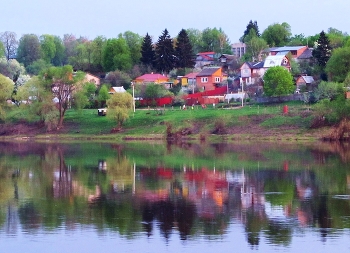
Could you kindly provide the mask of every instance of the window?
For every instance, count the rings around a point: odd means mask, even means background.
[[[215,77],[215,83],[220,83],[220,77]]]
[[[202,77],[201,80],[202,83],[207,83],[208,81],[208,77]]]

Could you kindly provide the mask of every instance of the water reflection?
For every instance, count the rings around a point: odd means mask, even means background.
[[[184,144],[175,145],[139,144],[117,145],[89,143],[77,144],[0,143],[0,211],[1,233],[16,235],[23,233],[34,233],[40,230],[54,230],[63,227],[74,230],[78,224],[93,226],[99,231],[111,231],[131,240],[144,233],[148,237],[153,237],[158,230],[166,242],[176,233],[180,240],[195,240],[202,237],[212,240],[230,233],[232,224],[241,224],[245,235],[246,243],[256,250],[262,242],[283,247],[290,246],[293,238],[299,234],[318,231],[320,240],[325,242],[330,235],[337,235],[350,229],[350,171],[348,165],[350,150],[348,145],[332,143],[313,146],[262,144],[255,145],[247,144]]]

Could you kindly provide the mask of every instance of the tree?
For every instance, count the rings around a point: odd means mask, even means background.
[[[70,107],[70,100],[73,96],[75,91],[77,91],[85,75],[85,74],[81,72],[73,73],[73,69],[71,65],[66,65],[61,67],[51,67],[41,73],[40,78],[42,79],[45,89],[51,91],[54,99],[56,99],[59,112],[59,118],[57,126],[57,130],[63,126],[63,122],[66,110]]]
[[[31,64],[35,61],[41,58],[41,53],[40,42],[38,36],[34,34],[25,34],[20,38],[19,43],[17,50],[17,58],[18,62],[22,63],[26,67]]]
[[[155,63],[155,52],[153,48],[152,39],[147,33],[143,40],[141,48],[141,56],[140,61],[145,65],[151,67],[153,67]]]
[[[94,71],[99,72],[103,71],[103,49],[105,45],[106,41],[106,38],[102,36],[97,36],[92,42],[92,66]]]
[[[350,71],[350,47],[342,47],[344,48],[340,48],[334,49],[332,55],[328,61],[327,61],[325,70],[332,81],[339,82],[343,82]]]
[[[56,46],[54,40],[54,36],[52,35],[45,34],[41,36],[40,35],[41,50],[42,54],[42,58],[48,63],[52,63],[52,61],[56,54]]]
[[[38,75],[41,71],[48,68],[52,66],[51,64],[46,62],[46,61],[42,59],[38,59],[40,60],[35,61],[26,67],[27,73],[34,75]]]
[[[116,93],[111,96],[107,101],[107,105],[108,109],[107,116],[113,119],[117,122],[118,128],[119,129],[120,129],[125,121],[129,118],[129,114],[132,108],[133,104],[133,98],[128,92],[124,92],[122,93]]]
[[[347,35],[348,37],[347,33],[343,33],[343,32],[334,28],[330,27],[327,32],[327,36],[329,39],[330,47],[333,49],[340,47],[343,47],[346,41]]]
[[[25,69],[23,65],[20,65],[18,61],[14,59],[7,60],[5,57],[1,57],[3,58],[0,58],[0,74],[1,74],[8,77],[13,81],[16,82],[17,78],[22,74],[25,74]]]
[[[105,85],[102,85],[99,91],[98,96],[98,101],[100,105],[100,107],[104,107],[106,103],[106,102],[110,97],[109,90],[107,86],[107,85],[103,84]]]
[[[181,68],[193,68],[195,64],[194,60],[194,56],[192,48],[192,46],[188,37],[186,30],[182,29],[179,33],[177,38],[175,50],[176,60],[176,67]]]
[[[78,41],[74,35],[70,34],[64,34],[63,39],[63,43],[65,51],[64,54],[63,64],[67,64],[70,57],[74,57],[76,54],[76,50],[75,50],[78,43]]]
[[[3,108],[6,103],[6,100],[10,98],[12,93],[14,89],[14,84],[12,80],[5,76],[1,74],[0,75],[0,91],[1,89],[0,96],[0,119],[2,119],[3,120],[5,116],[5,112]]]
[[[16,33],[8,31],[1,33],[0,34],[0,41],[2,42],[4,50],[4,54],[5,54],[7,60],[13,59],[15,57],[17,50],[18,42],[16,38],[17,37]]]
[[[141,48],[143,40],[143,38],[139,35],[130,31],[125,31],[122,36],[125,40],[129,48],[132,65],[133,66],[139,63],[140,62],[141,54]]]
[[[109,72],[104,79],[110,83],[112,87],[118,87],[122,86],[126,89],[128,89],[130,87],[132,79],[131,78],[128,74],[122,71],[118,70],[111,72]]]
[[[55,45],[55,54],[53,58],[52,59],[52,64],[55,66],[62,66],[64,61],[65,53],[65,48],[63,42],[61,38],[57,36],[54,36],[54,41],[53,41]]]
[[[323,30],[319,35],[319,37],[315,44],[315,47],[312,53],[313,56],[316,60],[318,65],[323,69],[324,69],[327,63],[331,56],[331,49],[329,40],[326,34],[325,34]]]
[[[250,20],[247,26],[245,31],[244,31],[243,35],[240,39],[241,42],[245,43],[246,42],[246,38],[250,33],[251,35],[251,31],[253,31],[253,33],[254,33],[256,37],[260,37],[260,34],[258,26],[257,21],[254,21]]]
[[[268,46],[265,40],[264,39],[257,36],[255,30],[253,29],[251,29],[249,34],[246,36],[245,37],[245,43],[247,48],[246,50],[246,54],[250,57],[249,61],[250,60],[254,62],[257,61],[261,61],[261,55],[264,49],[266,49]]]
[[[205,29],[204,29],[201,35],[201,44],[200,51],[213,51],[217,53],[224,53],[231,54],[231,48],[227,35],[220,29],[215,28],[211,29],[212,28],[207,28]]]
[[[195,55],[200,52],[201,49],[202,33],[200,30],[192,28],[186,30],[187,34],[193,49],[194,55]]]
[[[173,45],[173,41],[170,36],[167,29],[165,29],[162,33],[162,34],[159,38],[156,45],[155,54],[156,58],[155,59],[155,66],[157,70],[163,73],[167,73],[171,71],[175,66],[175,53]]]
[[[272,67],[268,69],[264,75],[263,79],[264,81],[264,93],[268,96],[281,96],[290,94],[294,92],[295,88],[293,82],[293,78],[289,71],[283,67],[279,66],[275,66],[277,67]]]
[[[267,43],[270,47],[277,47],[284,46],[290,41],[291,33],[291,28],[289,24],[285,22],[281,24],[276,23],[269,26],[265,29],[261,36]]]
[[[113,71],[117,69],[122,70],[128,70],[132,68],[130,52],[125,40],[121,37],[117,38],[119,39],[112,38],[114,39],[108,39],[103,49],[103,67],[105,71]]]

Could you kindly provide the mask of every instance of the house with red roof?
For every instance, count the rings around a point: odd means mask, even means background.
[[[201,52],[196,55],[195,66],[195,68],[204,68],[202,67],[213,65],[215,61],[215,52]]]
[[[145,74],[134,79],[133,82],[136,84],[147,84],[151,83],[160,84],[169,82],[169,78],[168,77],[161,74],[156,73],[152,73],[150,74]]]

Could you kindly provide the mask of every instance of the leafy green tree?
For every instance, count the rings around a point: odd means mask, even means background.
[[[19,43],[17,50],[17,58],[18,62],[22,63],[26,67],[31,64],[35,61],[41,58],[41,53],[40,42],[38,36],[34,34],[25,34],[20,38]]]
[[[253,32],[256,37],[260,37],[260,34],[258,26],[257,21],[254,21],[250,20],[247,26],[245,31],[244,31],[243,35],[240,39],[241,42],[245,43],[246,42],[246,38],[249,34],[250,37],[252,37],[251,33],[253,30]]]
[[[341,47],[343,47],[346,41],[346,39],[348,35],[345,33],[344,33],[341,31],[334,28],[330,27],[327,32],[327,36],[329,39],[330,47],[333,49]]]
[[[13,81],[16,82],[17,78],[21,75],[25,74],[26,72],[24,66],[19,64],[19,63],[17,60],[13,59],[8,60],[4,57],[0,58],[0,74],[1,74],[8,77]]]
[[[154,99],[163,97],[168,95],[172,95],[163,85],[157,84],[148,84],[145,90],[144,97],[148,99]]]
[[[10,98],[12,93],[14,89],[14,84],[12,80],[5,76],[1,74],[0,75],[0,91],[1,89],[0,96],[0,119],[3,120],[5,116],[5,112],[4,107],[6,104],[6,100]]]
[[[132,66],[137,64],[140,62],[141,54],[141,47],[143,43],[143,38],[139,35],[130,31],[125,31],[122,36],[125,40],[129,48],[132,65]]]
[[[202,37],[202,32],[200,30],[192,28],[186,30],[188,36],[193,49],[193,51],[195,55],[201,51]]]
[[[92,67],[94,71],[99,72],[103,71],[103,49],[104,47],[106,42],[106,38],[102,36],[97,36],[92,42]]]
[[[155,50],[155,68],[159,71],[163,73],[169,73],[175,66],[175,51],[173,45],[173,41],[169,34],[167,29],[165,29],[162,33],[162,34],[158,39]]]
[[[74,57],[76,54],[76,47],[79,42],[75,36],[71,34],[64,34],[63,38],[62,42],[63,40],[64,50],[65,48],[64,55],[63,64],[68,64],[69,61],[68,61],[70,57]]]
[[[129,114],[131,111],[133,104],[133,97],[127,92],[123,92],[125,93],[116,93],[111,96],[107,101],[107,105],[108,109],[107,114],[108,117],[113,119],[117,122],[118,128],[119,129],[120,129],[125,121],[129,118]]]
[[[104,107],[106,103],[106,102],[110,97],[109,90],[108,86],[104,84],[105,85],[102,85],[99,91],[98,96],[98,100],[100,107]]]
[[[42,59],[39,59],[35,61],[34,62],[27,66],[26,71],[27,69],[27,73],[34,75],[38,75],[41,71],[48,68],[52,66],[51,64],[46,62],[46,61]]]
[[[255,30],[253,29],[251,29],[249,34],[245,36],[245,43],[247,48],[246,51],[247,56],[245,56],[248,61],[247,57],[248,58],[249,56],[249,61],[254,61],[252,62],[260,61],[261,59],[261,55],[264,49],[268,48],[266,41],[264,39],[257,36]]]
[[[16,33],[8,31],[4,31],[6,32],[0,33],[0,40],[2,43],[4,51],[5,56],[7,60],[13,59],[15,57],[17,50],[18,42]]]
[[[265,29],[261,36],[267,43],[270,47],[277,47],[284,46],[290,41],[291,33],[291,28],[289,24],[285,22],[281,24],[276,23],[269,26]]]
[[[343,86],[341,83],[333,82],[321,81],[317,88],[315,89],[314,94],[316,101],[322,100],[323,99],[327,99],[331,101],[336,99],[338,96],[342,96],[344,95],[344,91]]]
[[[58,36],[54,36],[53,41],[55,45],[55,54],[53,58],[52,59],[52,64],[55,66],[62,66],[64,61],[65,55],[65,48],[62,39]]]
[[[218,53],[222,53],[231,54],[231,48],[230,43],[227,36],[222,30],[221,28],[219,29],[215,28],[211,29],[212,28],[207,28],[202,31],[201,36],[201,46],[200,51],[212,51]]]
[[[51,67],[40,74],[40,77],[46,90],[52,92],[53,98],[57,100],[57,105],[59,113],[59,118],[57,128],[58,129],[63,127],[63,122],[66,110],[68,109],[71,104],[70,98],[74,95],[75,91],[78,90],[85,76],[85,74],[81,72],[77,72],[73,74],[73,69],[71,65],[66,65],[61,67]]]
[[[264,75],[263,79],[264,83],[264,93],[268,96],[281,96],[290,94],[294,92],[295,88],[293,82],[293,78],[289,71],[283,67],[279,66],[275,66],[277,67],[272,67],[268,69]]]
[[[306,45],[308,43],[308,39],[306,38],[304,34],[295,34],[295,35],[291,37],[289,42],[286,44],[289,46],[299,46]]]
[[[55,36],[46,34],[41,36],[40,37],[41,49],[42,57],[46,62],[51,63],[56,54],[56,46],[54,41],[54,37]]]
[[[103,67],[105,71],[113,71],[117,69],[122,70],[127,70],[131,69],[132,66],[131,61],[131,57],[129,49],[124,38],[120,37],[117,39],[108,39],[103,50]]]
[[[193,68],[195,64],[194,60],[194,56],[191,43],[190,42],[189,38],[185,29],[182,29],[179,33],[177,38],[175,50],[176,60],[176,67],[181,68]]]
[[[350,71],[350,47],[342,47],[344,48],[340,48],[334,49],[332,55],[328,61],[325,69],[329,76],[330,80],[337,82],[343,82]]]
[[[155,63],[155,52],[153,48],[152,38],[150,37],[148,33],[147,33],[143,40],[141,48],[141,56],[140,61],[145,65],[151,67],[153,67]]]
[[[117,71],[109,72],[104,79],[110,83],[112,87],[118,87],[122,86],[126,89],[129,89],[131,84],[132,79],[128,73],[119,70],[115,70]]]
[[[4,47],[3,43],[0,41],[0,58],[4,57],[5,48]]]

